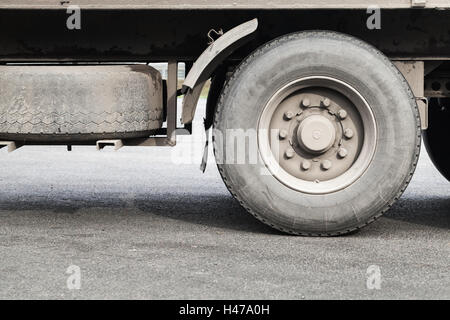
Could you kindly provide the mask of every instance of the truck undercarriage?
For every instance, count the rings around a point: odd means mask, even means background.
[[[264,5],[257,1],[229,5],[214,1],[193,1],[188,4],[178,1],[124,1],[116,0],[97,5],[89,1],[80,1],[76,4],[52,1],[3,1],[0,7],[0,129],[1,145],[10,149],[27,144],[96,144],[100,149],[105,145],[175,146],[176,134],[191,134],[193,114],[201,91],[208,78],[212,81],[207,104],[205,129],[213,128],[213,141],[220,172],[229,190],[248,211],[265,223],[284,232],[301,235],[339,235],[361,228],[383,214],[403,192],[412,176],[419,154],[422,129],[429,152],[439,170],[449,179],[449,156],[445,149],[448,135],[450,80],[450,11],[446,1],[378,1],[378,6],[366,8],[366,4],[349,1],[318,3],[279,1],[272,5]],[[168,62],[168,76],[166,80],[147,63]],[[234,143],[243,137],[235,132],[244,132],[244,162],[240,162]],[[185,63],[187,76],[182,86],[178,86],[177,63]],[[181,124],[177,120],[179,95],[184,97]],[[68,27],[68,18],[78,14],[78,26]]]

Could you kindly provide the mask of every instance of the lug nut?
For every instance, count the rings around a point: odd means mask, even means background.
[[[288,148],[285,152],[285,154],[286,158],[290,159],[294,157],[295,153],[295,152],[292,148]]]
[[[344,134],[346,138],[351,139],[354,135],[354,133],[352,129],[348,128],[344,130]]]
[[[303,99],[302,103],[304,107],[309,107],[311,102],[310,101],[308,98],[304,98],[306,99]]]
[[[338,111],[338,115],[341,120],[344,120],[347,116],[348,115],[346,111],[342,109]]]
[[[329,170],[332,166],[332,164],[330,160],[324,160],[321,164],[322,169],[327,170]]]
[[[282,131],[281,129],[279,133],[279,137],[280,139],[284,139],[286,138],[288,134],[286,130],[282,129]]]
[[[290,120],[294,117],[294,113],[290,111],[286,111],[284,115],[286,120]]]
[[[323,100],[322,103],[324,107],[328,108],[331,104],[331,103],[330,99],[327,98]]]
[[[310,169],[311,168],[311,164],[310,161],[306,160],[302,162],[301,167],[302,169],[306,171]]]
[[[348,153],[347,149],[343,148],[340,148],[338,151],[338,153],[339,157],[344,158],[348,155]]]

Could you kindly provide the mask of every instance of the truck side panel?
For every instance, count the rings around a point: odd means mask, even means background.
[[[260,45],[276,37],[292,32],[307,30],[332,30],[352,35],[370,43],[392,58],[421,59],[436,59],[445,60],[450,58],[450,10],[382,10],[381,15],[381,30],[369,30],[366,25],[369,14],[364,10],[199,10],[192,11],[154,10],[93,10],[81,11],[81,30],[70,30],[65,26],[69,16],[65,10],[0,10],[0,61],[124,61],[166,61],[170,58],[175,58],[179,61],[194,61],[206,47],[208,42],[207,32],[211,29],[226,31],[244,22],[258,17],[259,29],[255,40],[242,50],[236,53],[235,58],[240,59]]]
[[[406,8],[415,7],[438,8],[450,8],[449,2],[445,0],[378,0],[374,1],[348,0],[305,0],[301,1],[293,0],[277,0],[273,1],[259,0],[233,1],[209,0],[154,0],[150,1],[146,0],[106,0],[102,1],[82,0],[77,0],[75,4],[83,8],[100,9],[350,9],[357,8],[362,9],[366,8],[370,5],[376,5],[382,8]],[[31,8],[56,9],[70,5],[70,1],[48,0],[5,0],[0,4],[0,8]]]

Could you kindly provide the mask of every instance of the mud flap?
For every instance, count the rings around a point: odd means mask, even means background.
[[[204,173],[205,172],[208,160],[209,144],[209,135],[211,126],[207,127],[206,123],[206,119],[204,119],[205,123],[205,133],[206,137],[203,154],[202,161],[200,166],[200,170]]]

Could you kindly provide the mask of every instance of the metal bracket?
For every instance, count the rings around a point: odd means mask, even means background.
[[[177,114],[177,97],[178,75],[178,61],[169,61],[168,66],[167,92],[167,144],[171,146],[175,146],[176,144]]]
[[[96,142],[96,146],[97,150],[101,150],[107,146],[114,146],[114,150],[116,151],[123,147],[123,143],[122,140],[100,140]]]
[[[428,101],[425,97],[424,91],[425,85],[424,80],[425,68],[424,61],[393,61],[393,62],[401,73],[407,81],[412,91],[416,98],[417,103],[419,110],[421,122],[421,126],[422,130],[426,130],[428,127]]]
[[[428,118],[428,99],[424,97],[416,97],[416,99],[420,115],[421,125],[421,129],[424,130],[428,129],[428,123],[429,125]]]
[[[223,35],[224,33],[222,29],[219,29],[219,31],[214,30],[216,29],[211,29],[208,33],[207,35],[209,39],[208,45],[210,45],[214,43],[215,41],[214,37],[213,39],[212,33],[215,33],[216,36],[219,37]]]
[[[0,141],[0,149],[7,147],[7,151],[9,152],[13,152],[14,151],[20,147],[20,145],[18,145],[13,141]]]

